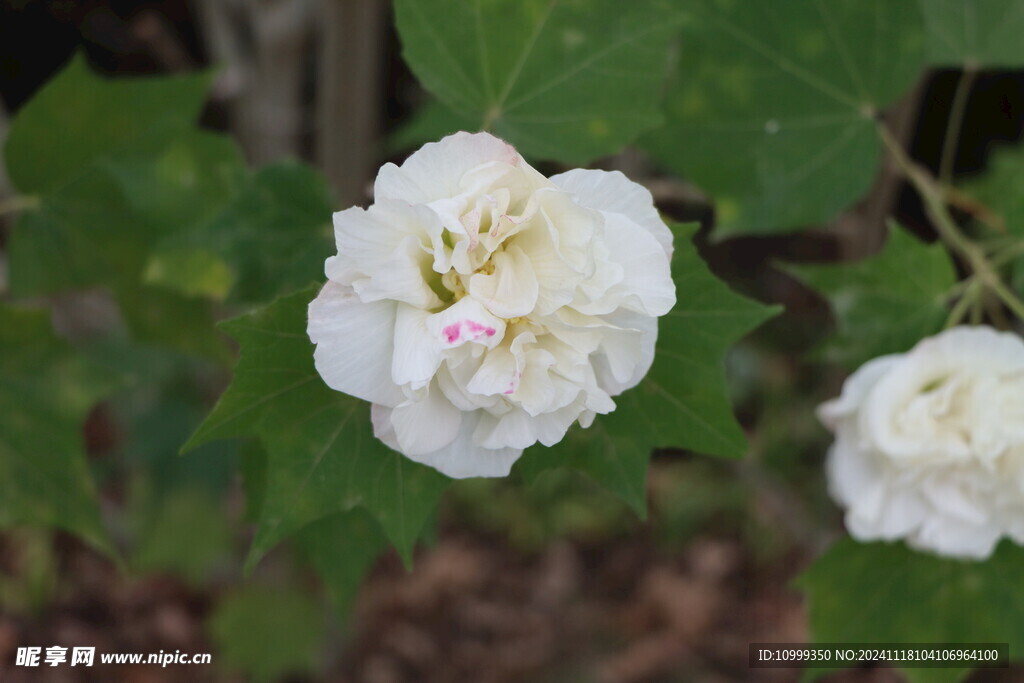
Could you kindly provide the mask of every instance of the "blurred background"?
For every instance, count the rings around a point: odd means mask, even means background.
[[[728,360],[733,399],[753,446],[748,459],[734,462],[677,452],[656,453],[648,479],[650,510],[646,522],[583,477],[557,470],[530,488],[514,480],[459,482],[445,500],[436,539],[419,551],[411,572],[390,552],[377,561],[347,613],[334,609],[299,549],[280,546],[245,579],[241,570],[251,530],[236,471],[248,455],[235,444],[215,444],[183,457],[176,451],[229,379],[222,370],[189,365],[187,381],[161,380],[159,392],[124,396],[93,409],[84,427],[88,453],[96,470],[108,519],[127,560],[121,568],[65,533],[27,529],[0,534],[0,680],[254,681],[603,681],[796,681],[793,670],[748,670],[747,643],[807,640],[803,598],[790,582],[842,529],[839,512],[827,498],[821,465],[829,438],[813,419],[813,406],[836,393],[843,375],[805,353],[828,335],[832,323],[826,302],[777,267],[779,262],[851,261],[879,250],[889,210],[925,240],[931,237],[919,203],[887,165],[880,168],[870,193],[831,224],[797,234],[710,240],[714,211],[698,187],[663,173],[639,151],[628,150],[597,165],[622,170],[651,189],[661,210],[675,219],[702,222],[698,243],[713,269],[736,289],[766,302],[786,304],[786,312],[737,346]],[[305,160],[327,175],[337,208],[369,203],[372,178],[383,160],[400,160],[417,139],[410,126],[427,97],[405,65],[386,0],[1,0],[0,5],[0,136],[26,100],[76,53],[110,76],[172,73],[211,68],[217,73],[202,124],[233,136],[253,167],[290,157]],[[984,169],[991,141],[1017,141],[1024,118],[1024,75],[981,71],[970,90],[954,172],[963,177]],[[927,73],[909,96],[887,115],[921,162],[936,168],[959,72]],[[213,652],[211,666],[26,669],[13,666],[15,648],[26,645],[88,645],[106,652]],[[59,326],[69,333],[103,323],[104,301],[80,297],[55,302]],[[828,681],[896,681],[901,677],[883,668],[833,673]],[[176,362],[129,358],[159,378],[181,377]],[[976,674],[973,680],[1024,680],[1024,673]],[[0,250],[10,227],[0,217]],[[0,174],[0,200],[12,192]]]

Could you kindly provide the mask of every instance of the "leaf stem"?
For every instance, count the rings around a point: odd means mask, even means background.
[[[944,330],[958,325],[962,321],[982,290],[981,283],[972,277],[962,282],[966,284],[966,289],[957,301],[949,315],[944,326]]]
[[[1002,216],[975,199],[965,194],[954,187],[948,185],[943,187],[943,193],[947,202],[951,205],[970,214],[982,224],[1003,235],[1008,233],[1005,220]]]
[[[953,100],[943,142],[939,172],[939,181],[944,187],[951,184],[955,159],[969,95],[977,74],[977,68],[975,64],[967,63],[958,81]]]
[[[879,122],[878,129],[880,137],[909,182],[913,185],[923,200],[925,210],[941,239],[954,253],[963,258],[975,277],[1019,318],[1024,321],[1024,302],[1005,285],[979,245],[967,237],[960,229],[948,211],[944,191],[927,170],[914,162],[884,124]],[[972,320],[979,318],[981,308],[980,297],[972,309]]]
[[[990,254],[990,258],[992,265],[998,267],[1008,263],[1019,256],[1024,255],[1024,240],[1016,240],[1004,247],[994,250]]]

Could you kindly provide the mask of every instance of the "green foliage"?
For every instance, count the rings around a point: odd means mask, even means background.
[[[38,196],[39,208],[23,215],[14,228],[10,246],[10,288],[16,297],[48,294],[69,289],[108,288],[118,299],[125,320],[138,338],[225,361],[228,356],[223,341],[212,328],[212,312],[201,302],[142,285],[149,248],[168,233],[207,218],[226,200],[244,175],[244,165],[232,142],[195,129],[195,119],[206,96],[207,76],[107,80],[93,75],[81,59],[75,59],[23,108],[12,124],[5,150],[8,173],[20,192]]]
[[[926,26],[930,61],[938,65],[949,66],[971,65],[975,67],[1018,67],[1024,64],[1024,46],[1020,39],[1024,26],[1024,7],[1016,0],[919,0]]]
[[[330,219],[333,210],[328,188],[323,177],[305,165],[295,162],[281,162],[257,170],[215,216],[191,229],[172,235],[155,248],[148,271],[173,272],[173,264],[183,262],[201,270],[201,280],[210,282],[209,291],[222,297],[230,290],[232,302],[263,303],[316,281],[322,272],[324,255],[331,252],[333,234]],[[196,278],[184,277],[179,271],[168,284],[186,295],[195,288]],[[224,285],[225,273],[230,273],[230,287]]]
[[[231,531],[226,511],[209,493],[195,487],[180,489],[162,500],[145,514],[137,531],[137,543],[132,561],[133,568],[139,572],[168,571],[181,576],[195,585],[201,585],[215,567],[226,562],[231,551]]]
[[[125,79],[109,81],[92,75],[83,58],[77,57],[23,107],[11,128],[5,148],[5,158],[10,178],[20,192],[27,194],[48,194],[102,168],[112,158],[158,152],[191,127],[204,101],[209,81],[205,74],[155,79]]]
[[[97,400],[114,388],[114,378],[86,362],[52,334],[47,313],[0,307],[0,524],[6,527],[14,525],[41,525],[58,527],[76,534],[95,546],[110,553],[112,549],[102,523],[96,495],[83,448],[81,428],[87,413]]]
[[[326,585],[334,606],[340,614],[346,613],[366,573],[376,559],[386,547],[387,540],[382,533],[380,527],[364,510],[357,508],[350,511],[336,514],[321,519],[306,526],[295,537],[300,549]]]
[[[26,528],[6,531],[5,542],[18,568],[18,572],[5,572],[0,575],[0,608],[6,615],[15,616],[36,614],[48,604],[56,592],[60,582],[59,569],[60,562],[53,544],[53,533],[49,530]]]
[[[809,619],[814,642],[858,642],[1009,643],[1011,656],[1024,650],[1024,592],[1019,582],[1020,568],[1024,562],[1024,548],[1004,542],[989,560],[982,562],[947,559],[912,551],[901,543],[861,544],[847,538],[832,546],[797,582],[806,592],[810,602]],[[961,680],[967,669],[933,669],[904,669],[908,678],[915,683],[936,683]]]
[[[599,416],[588,430],[575,429],[569,437],[552,449],[532,448],[517,466],[530,479],[550,467],[565,464],[584,472],[623,499],[641,516],[646,515],[646,468],[653,448],[675,447],[713,455],[738,458],[746,454],[747,440],[731,409],[724,371],[725,353],[733,343],[778,311],[735,294],[709,271],[692,243],[693,227],[677,227],[672,267],[677,296],[676,307],[660,320],[654,364],[640,385],[616,398],[617,408],[609,415]]]
[[[515,550],[527,554],[542,553],[551,543],[561,539],[568,539],[587,544],[606,543],[636,529],[636,515],[621,500],[610,497],[607,490],[576,470],[564,467],[552,467],[538,474],[525,487],[521,478],[481,478],[461,480],[455,483],[446,499],[450,516],[465,524],[489,534],[497,534]]]
[[[325,616],[323,611],[309,595],[292,589],[286,590],[249,586],[226,597],[217,607],[208,624],[210,634],[216,646],[215,662],[226,669],[244,672],[248,680],[271,682],[290,674],[307,676],[315,670],[323,647],[325,635]]]
[[[897,226],[892,224],[887,245],[879,255],[857,263],[815,266],[789,267],[802,279],[829,298],[836,319],[837,333],[829,342],[826,352],[832,359],[851,369],[874,357],[908,350],[921,339],[940,331],[949,312],[947,304],[950,292],[958,277],[947,251],[940,243],[926,246]]]
[[[415,111],[407,122],[401,125],[387,140],[388,151],[397,153],[416,148],[428,142],[439,140],[447,135],[463,130],[476,130],[480,121],[470,116],[456,114],[437,101],[430,101]]]
[[[210,302],[227,298],[234,302],[263,302],[315,280],[331,238],[329,219],[332,208],[325,181],[311,169],[291,161],[248,173],[234,143],[224,137],[196,129],[195,119],[206,95],[207,76],[109,80],[94,76],[78,58],[48,84],[15,118],[5,150],[9,173],[22,193],[38,192],[39,208],[24,214],[13,231],[10,248],[12,294],[29,297],[71,289],[106,288],[115,294],[124,319],[136,339],[227,362],[225,340],[213,327],[216,311]],[[57,135],[46,125],[61,126]]]
[[[326,387],[313,365],[313,347],[305,333],[308,302],[315,298],[316,288],[310,288],[281,299],[268,306],[225,323],[224,328],[238,340],[242,351],[230,386],[184,448],[192,448],[213,439],[258,435],[267,453],[266,486],[258,526],[250,557],[250,566],[271,547],[311,522],[359,506],[366,507],[407,562],[426,520],[448,482],[445,477],[390,450],[373,436],[367,403]]]
[[[696,182],[715,199],[718,234],[779,232],[828,220],[865,193],[880,161],[880,146],[875,129],[877,113],[909,89],[924,66],[919,14],[913,3],[884,0],[791,0],[784,3],[748,3],[731,0],[695,0],[682,6],[685,19],[680,56],[667,100],[668,125],[645,137],[643,147],[666,167]]]
[[[642,0],[626,3],[610,0],[396,0],[396,18],[406,60],[419,79],[461,122],[472,121],[472,128],[492,130],[526,155],[575,163],[616,152],[639,133],[660,123],[657,101],[667,65],[666,48],[675,27],[675,15],[664,0]]]

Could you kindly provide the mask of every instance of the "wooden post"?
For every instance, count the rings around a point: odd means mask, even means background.
[[[317,83],[316,161],[329,179],[339,206],[368,203],[367,189],[378,163],[380,127],[378,119],[382,112],[383,50],[387,4],[381,0],[321,0],[320,35],[320,60]]]

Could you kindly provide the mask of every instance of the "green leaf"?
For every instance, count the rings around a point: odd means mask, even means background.
[[[326,585],[336,610],[343,615],[347,613],[362,581],[375,560],[385,550],[387,542],[378,524],[363,510],[355,509],[348,512],[333,515],[314,522],[303,529],[296,535],[296,540],[303,553]]]
[[[194,585],[202,585],[217,564],[229,561],[232,537],[226,511],[210,494],[201,490],[182,488],[161,500],[152,510],[144,512],[137,534],[138,542],[132,562],[134,569],[140,572],[173,572],[183,577]]]
[[[333,252],[332,202],[326,180],[314,170],[298,162],[281,162],[258,170],[246,181],[237,194],[216,216],[188,231],[173,235],[158,246],[149,265],[150,270],[184,253],[193,259],[217,255],[221,268],[229,271],[234,282],[231,299],[237,302],[265,303],[280,295],[307,285],[322,278],[324,257]],[[178,277],[178,289],[187,294],[193,286],[185,277]],[[219,268],[211,262],[208,266],[207,275],[214,278]]]
[[[204,248],[182,248],[166,249],[152,255],[147,264],[142,280],[147,284],[178,291],[186,297],[207,298],[220,301],[225,298],[233,285],[234,277],[230,267],[216,253]]]
[[[1024,548],[1005,541],[986,562],[953,560],[913,551],[901,543],[860,544],[849,538],[836,543],[801,576],[797,583],[808,594],[810,628],[814,642],[860,642],[1009,643],[1011,655],[1018,656],[1024,649],[1024,594],[1019,577],[1024,561]],[[967,669],[907,669],[903,671],[913,683],[956,681],[962,679]]]
[[[1020,37],[1024,29],[1024,7],[1016,0],[919,0],[925,23],[930,60],[935,64],[949,66],[971,65],[975,67],[1020,67],[1024,62],[1024,49]]]
[[[646,510],[645,481],[650,452],[655,448],[676,447],[724,457],[742,457],[747,451],[747,440],[731,409],[725,375],[725,356],[730,345],[779,311],[737,295],[709,271],[692,243],[694,227],[677,227],[672,269],[677,295],[677,306],[660,320],[654,364],[641,384],[616,398],[617,408],[609,415],[599,416],[588,430],[577,430],[555,450],[531,449],[520,469],[530,478],[547,468],[564,464],[581,470],[626,501],[642,517]]]
[[[215,662],[228,670],[240,670],[248,675],[248,680],[268,682],[282,680],[290,674],[305,678],[312,674],[325,644],[326,637],[324,612],[309,594],[291,589],[250,586],[229,595],[217,606],[208,623],[209,632],[216,647]]]
[[[267,484],[266,479],[267,459],[265,451],[259,441],[255,439],[245,441],[239,451],[239,467],[246,498],[245,520],[252,522],[258,521],[265,497]]]
[[[215,310],[209,300],[185,297],[163,288],[139,285],[119,290],[119,301],[122,315],[137,340],[170,347],[187,354],[206,357],[226,364],[231,357],[224,336],[220,334],[214,324]]]
[[[100,511],[82,444],[82,423],[93,404],[114,386],[111,376],[84,362],[51,332],[48,314],[0,306],[0,525],[56,526],[76,534],[103,551],[114,552],[101,522]]]
[[[75,60],[37,95],[14,120],[6,150],[9,172],[22,191],[42,191],[40,209],[22,216],[11,238],[11,289],[15,295],[28,296],[73,289],[107,287],[116,294],[128,325],[138,338],[225,360],[224,342],[212,329],[212,314],[204,302],[185,299],[160,289],[140,287],[141,280],[161,283],[161,272],[143,273],[149,248],[165,234],[208,219],[231,196],[245,169],[236,147],[227,139],[193,129],[208,83],[207,76],[106,80],[93,75],[81,60]],[[201,290],[214,287],[207,273]],[[39,122],[60,127],[58,134]]]
[[[10,241],[10,288],[13,295],[20,297],[38,296],[67,290],[107,286],[116,291],[127,291],[137,282],[149,243],[154,239],[122,193],[118,181],[108,169],[98,168],[47,195],[38,210],[22,214],[12,230]]]
[[[192,126],[205,99],[210,79],[206,73],[164,78],[124,78],[113,80],[98,77],[87,66],[83,57],[76,57],[20,110],[12,123],[5,148],[5,158],[10,179],[22,194],[49,193],[77,177],[90,173],[106,158],[123,150],[160,149],[183,130]]]
[[[838,330],[825,351],[828,358],[852,369],[875,357],[908,350],[920,340],[941,330],[949,311],[946,304],[949,292],[957,279],[954,266],[942,244],[925,245],[896,225],[891,225],[888,241],[883,251],[875,257],[857,263],[822,266],[789,266],[789,270],[830,299]]]
[[[531,485],[535,486],[540,478],[551,470],[564,467],[580,471],[625,502],[638,517],[646,520],[647,510],[646,477],[653,443],[635,433],[611,434],[605,424],[611,416],[600,416],[589,429],[572,428],[561,442],[549,448],[538,445],[529,448],[515,465],[515,470]],[[622,410],[628,398],[628,394],[618,398],[616,412]]]
[[[661,122],[657,104],[667,64],[667,46],[676,26],[675,15],[663,0],[640,0],[626,3],[608,0],[396,0],[396,19],[406,61],[426,88],[454,112],[516,145],[525,155],[578,163],[615,152],[641,132]]]
[[[700,185],[715,200],[718,235],[779,232],[827,221],[866,192],[881,159],[875,116],[914,84],[924,65],[920,15],[914,3],[885,0],[792,0],[782,3],[749,3],[732,0],[696,0],[684,4],[685,23],[679,61],[667,98],[668,124],[645,138],[642,144],[661,164]]]
[[[5,151],[9,174],[22,192],[40,192],[39,209],[22,214],[10,238],[10,287],[14,296],[36,296],[70,289],[107,288],[117,297],[125,319],[137,337],[222,360],[227,357],[223,341],[212,331],[212,313],[204,303],[186,299],[160,288],[140,286],[143,281],[165,285],[168,265],[145,271],[149,249],[168,234],[210,219],[231,196],[244,175],[244,165],[236,146],[228,139],[195,129],[195,120],[205,97],[208,76],[108,80],[94,76],[81,60],[75,60],[26,105],[13,122]],[[221,286],[217,273],[203,272],[200,284],[185,286],[185,294],[206,293]]]
[[[1024,294],[1024,215],[1024,149],[1018,146],[997,149],[990,158],[988,169],[984,174],[968,183],[963,188],[967,194],[1001,217],[1009,237],[1014,238],[1015,242],[1009,249],[1014,249],[1016,256],[1009,260],[1012,284],[1017,291]],[[1002,254],[996,253],[995,258],[1002,258]]]
[[[439,102],[431,101],[419,108],[412,117],[388,137],[386,145],[389,153],[398,153],[419,147],[428,142],[435,141],[461,130],[472,130],[478,127],[479,120],[472,117],[457,114]]]
[[[228,137],[196,129],[189,129],[182,132],[156,153],[141,150],[104,161],[102,167],[116,179],[120,191],[135,214],[146,222],[149,232],[157,236],[173,233],[210,221],[239,190],[246,178],[245,162],[236,144]]]
[[[326,387],[313,365],[313,347],[305,332],[308,303],[316,296],[315,287],[280,299],[268,306],[225,323],[222,327],[238,340],[242,351],[230,386],[186,446],[186,450],[213,439],[258,435],[267,452],[266,488],[258,527],[249,559],[250,566],[277,543],[315,520],[362,505],[369,511],[407,562],[422,528],[449,480],[430,468],[415,463],[389,449],[373,436],[367,403]]]

